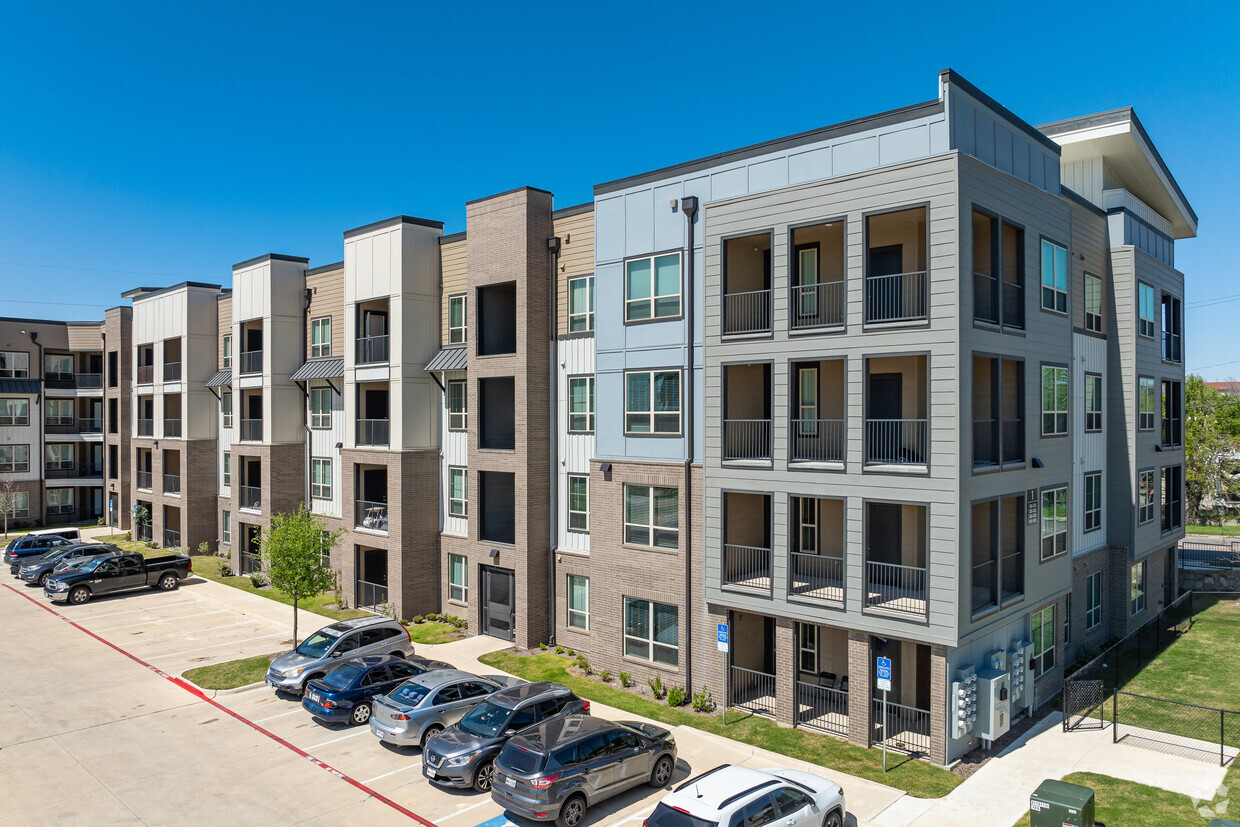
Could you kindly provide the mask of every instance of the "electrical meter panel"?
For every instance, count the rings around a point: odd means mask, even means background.
[[[1031,641],[1018,640],[1012,642],[1009,657],[1011,679],[1012,709],[1017,710],[1028,705],[1031,700],[1033,680],[1031,657],[1032,651],[1032,645]]]
[[[984,659],[984,664],[983,668],[989,668],[998,671],[1007,671],[1008,667],[1007,662],[1007,652],[1001,649],[988,653]]]
[[[957,670],[957,679],[951,683],[951,720],[953,738],[961,738],[972,732],[977,722],[978,702],[978,678],[974,667],[970,665]]]
[[[988,741],[994,741],[1006,733],[1010,729],[1011,709],[1011,676],[1008,672],[988,668],[977,671],[977,736]]]

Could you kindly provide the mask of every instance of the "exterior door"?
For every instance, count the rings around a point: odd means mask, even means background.
[[[483,633],[505,640],[513,640],[515,635],[515,572],[508,570],[484,567],[482,571],[483,600],[482,611]]]

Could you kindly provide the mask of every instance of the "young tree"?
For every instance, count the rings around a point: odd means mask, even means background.
[[[1186,504],[1189,517],[1196,520],[1206,519],[1223,503],[1237,499],[1237,481],[1228,468],[1240,438],[1240,401],[1206,385],[1200,376],[1191,375],[1186,378],[1184,399],[1185,409],[1184,435]]]
[[[330,567],[322,564],[323,552],[335,548],[342,531],[328,532],[320,517],[309,512],[304,502],[294,514],[272,514],[270,529],[262,534],[260,542],[260,553],[265,571],[272,585],[280,590],[292,600],[294,647],[298,644],[297,610],[299,602],[332,589],[335,584],[335,576]]]
[[[16,510],[17,493],[15,481],[10,473],[0,474],[0,512],[3,516],[4,530],[4,537],[8,538],[9,518],[10,514],[14,514]]]

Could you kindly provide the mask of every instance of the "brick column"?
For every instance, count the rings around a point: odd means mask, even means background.
[[[870,745],[871,730],[871,664],[870,637],[867,633],[850,630],[848,634],[849,690],[849,741],[854,744],[867,747]]]
[[[947,678],[947,648],[940,645],[932,645],[930,667],[930,759],[934,764],[945,765],[947,760],[947,695],[948,691]]]
[[[786,726],[794,726],[796,722],[795,686],[798,666],[797,655],[796,624],[789,618],[777,617],[776,621],[775,636],[775,717],[778,724]]]

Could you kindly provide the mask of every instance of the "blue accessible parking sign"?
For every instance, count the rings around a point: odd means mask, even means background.
[[[879,657],[877,660],[877,673],[876,688],[881,691],[889,691],[891,687],[891,658]]]

